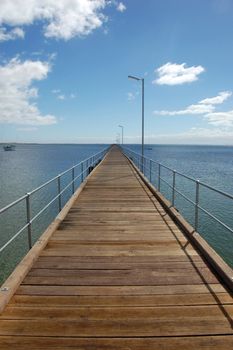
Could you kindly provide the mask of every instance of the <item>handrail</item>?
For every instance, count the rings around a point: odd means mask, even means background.
[[[25,195],[21,197],[13,202],[6,206],[1,209],[0,210],[0,215],[12,207],[24,200],[27,196],[28,195]]]
[[[143,158],[162,167],[173,172],[174,171],[176,171],[177,174],[185,178],[194,182],[195,182],[198,180],[187,175],[177,171],[163,164],[149,158],[145,157]],[[215,188],[212,186],[201,181],[199,181],[200,185],[202,185],[202,186],[212,190],[231,199],[233,199],[233,195],[230,194],[216,188]],[[125,149],[130,152],[135,154],[137,156],[142,157],[141,154],[137,153],[134,151],[133,151],[127,147],[123,146],[123,149]]]
[[[152,164],[158,164],[158,189],[160,192],[161,182],[162,180],[172,191],[172,206],[175,207],[175,194],[177,193],[190,203],[194,205],[195,209],[195,219],[194,226],[196,232],[198,230],[199,222],[199,210],[203,212],[214,220],[230,232],[233,233],[233,229],[219,219],[208,210],[199,205],[200,186],[207,188],[229,199],[233,199],[233,195],[230,194],[215,188],[207,184],[175,170],[165,165],[141,155],[142,154],[137,153],[129,148],[122,145],[122,149],[126,157],[130,158],[133,162],[142,172],[148,179],[151,183],[152,173],[155,174],[155,172],[152,168]],[[176,187],[176,177],[177,175],[181,176],[195,183],[195,200],[190,199]],[[161,176],[161,168],[164,168],[168,170],[172,173],[172,185]],[[145,163],[149,161],[150,167],[146,166]],[[149,176],[146,175],[146,169],[149,173]]]
[[[81,184],[88,175],[99,162],[105,156],[109,149],[109,146],[101,151],[83,160],[39,186],[18,199],[9,204],[1,209],[0,210],[0,215],[4,213],[21,202],[25,201],[26,207],[26,217],[27,223],[22,227],[5,243],[0,248],[0,254],[26,229],[28,230],[28,245],[30,250],[32,246],[32,223],[41,216],[44,211],[48,208],[58,199],[59,205],[59,213],[62,209],[62,201],[61,203],[62,194],[70,188],[72,188],[72,195],[75,191],[75,181],[80,178]],[[33,195],[53,182],[57,182],[58,186],[58,193],[40,210],[32,217],[31,214],[31,200]],[[61,179],[64,175],[70,173],[72,174],[72,180],[61,190]],[[80,166],[79,173],[76,177],[75,175],[75,171]]]

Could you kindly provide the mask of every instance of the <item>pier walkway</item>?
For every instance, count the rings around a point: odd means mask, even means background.
[[[138,174],[134,168],[117,147],[113,147],[99,166],[94,170],[80,194],[65,218],[57,228],[21,283],[0,317],[0,349],[67,349],[92,350],[96,349],[143,350],[196,350],[200,349],[233,350],[233,344],[233,300],[231,295],[198,252],[168,215]]]

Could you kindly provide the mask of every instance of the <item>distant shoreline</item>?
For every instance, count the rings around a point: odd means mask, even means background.
[[[0,142],[0,145],[12,144],[17,145],[84,145],[82,146],[89,145],[113,145],[110,143],[61,143],[47,142],[43,143],[39,142],[16,142],[10,141],[8,142]],[[190,144],[186,143],[182,144],[166,143],[160,143],[156,144],[152,143],[147,143],[149,144],[145,144],[145,147],[150,146],[191,146],[199,147],[197,146],[204,147],[229,147],[233,147],[233,144]],[[124,146],[139,146],[142,144],[138,143],[125,143]]]

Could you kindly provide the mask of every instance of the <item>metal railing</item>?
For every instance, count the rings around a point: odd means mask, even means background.
[[[56,201],[58,201],[58,211],[60,212],[62,209],[62,195],[71,188],[73,195],[75,192],[75,183],[79,180],[81,184],[84,180],[99,162],[101,161],[108,151],[109,147],[108,147],[101,151],[82,161],[65,171],[38,187],[1,209],[0,210],[0,215],[6,212],[10,209],[14,207],[21,202],[25,202],[26,210],[26,224],[21,227],[4,245],[0,247],[0,253],[2,253],[23,231],[27,229],[28,245],[30,250],[32,246],[32,223],[36,220]],[[33,195],[37,193],[52,183],[57,183],[57,194],[40,210],[33,216],[31,212],[31,207],[33,199]],[[62,178],[69,173],[72,179],[63,189],[61,183]],[[75,176],[75,170],[77,173],[77,169],[81,171]]]
[[[157,175],[157,181],[158,185],[157,188],[160,193],[161,191],[161,182],[165,183],[171,190],[172,193],[171,198],[171,203],[172,207],[175,207],[176,198],[176,194],[180,195],[184,199],[194,206],[194,227],[195,231],[198,231],[199,225],[199,213],[201,212],[205,214],[223,227],[231,233],[233,233],[233,229],[228,225],[219,219],[207,209],[200,205],[200,187],[206,188],[229,199],[233,200],[233,196],[232,195],[220,190],[198,180],[186,175],[171,168],[165,165],[148,158],[144,157],[140,154],[139,154],[124,146],[122,146],[122,150],[127,157],[132,160],[134,164],[138,167],[147,179],[152,183],[152,179],[153,175]],[[192,182],[195,186],[195,200],[190,199],[187,195],[181,192],[176,186],[177,178],[179,176],[186,179]],[[171,174],[172,178],[172,182],[170,183],[161,175],[162,169],[166,169]],[[154,168],[155,164],[157,168],[157,173]]]

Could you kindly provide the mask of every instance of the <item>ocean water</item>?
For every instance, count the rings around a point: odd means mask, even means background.
[[[47,145],[31,144],[18,144],[15,151],[5,152],[0,144],[0,209],[22,196],[26,193],[31,191],[59,174],[77,164],[81,161],[99,152],[107,147],[107,145],[81,145],[51,144]],[[17,264],[28,251],[28,241],[27,230],[24,230],[0,255],[0,284],[4,281]],[[26,224],[26,204],[24,200],[0,216],[0,247],[4,245],[12,236]],[[37,213],[57,195],[58,185],[56,181],[31,196],[31,213],[33,217]],[[39,217],[32,223],[32,241],[35,242],[38,238],[58,214],[58,199]],[[61,189],[65,188],[72,179],[72,175],[70,171],[68,174],[62,177],[61,184]],[[62,196],[62,204],[63,206],[72,194],[71,187]],[[76,190],[81,182],[78,178],[75,185]],[[76,177],[81,169],[78,167],[75,174]]]
[[[145,147],[145,157],[152,159],[190,177],[191,177],[222,191],[233,195],[233,146],[204,146],[174,145],[151,145]],[[199,218],[198,231],[218,253],[229,265],[233,267],[233,234],[219,223],[201,210],[198,211]],[[200,185],[199,196],[199,202],[200,206],[233,229],[233,200],[228,198],[209,189],[204,186]],[[180,195],[176,193],[175,198],[175,206],[191,225],[194,226],[195,218],[195,206],[189,202]],[[176,174],[176,189],[194,202],[196,195],[196,183]],[[161,181],[161,191],[167,199],[172,200],[172,190],[165,182]],[[173,180],[173,173],[165,168],[161,168],[161,177],[171,185]],[[153,184],[158,188],[158,165],[153,166],[152,180]],[[138,145],[131,145],[130,148],[136,152],[140,153],[142,148]],[[149,164],[147,164],[147,175],[149,179]]]
[[[86,158],[104,149],[108,145],[60,145],[18,144],[14,152],[6,152],[0,146],[0,208],[1,208],[55,176]],[[166,145],[150,145],[145,147],[145,156],[226,192],[233,194],[233,147],[217,146],[188,146]],[[200,212],[198,230],[210,244],[225,260],[229,264],[233,267],[233,235],[205,214]],[[233,228],[233,201],[200,186],[200,205]],[[5,279],[28,250],[26,229],[0,256],[0,283]],[[0,247],[26,223],[26,209],[24,201],[0,217]],[[56,201],[41,217],[32,224],[33,241],[34,243],[58,213],[58,201]],[[57,192],[57,183],[52,183],[43,190],[33,195],[32,206],[32,214],[38,212]],[[175,206],[193,226],[195,216],[194,206],[186,201],[176,193],[175,200]],[[193,200],[195,199],[195,184],[177,175],[176,184],[177,189]],[[161,192],[171,201],[171,190],[165,182],[161,182]],[[163,168],[161,175],[167,182],[172,183],[172,173]],[[153,165],[152,182],[158,186],[158,168]],[[72,178],[70,173],[62,179],[62,189],[66,186]],[[139,145],[126,145],[139,154],[141,150]],[[62,198],[63,205],[71,195],[71,191],[67,191]],[[80,181],[76,181],[76,189],[79,185]]]

